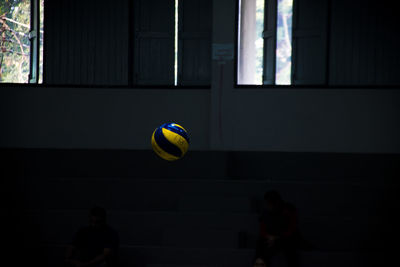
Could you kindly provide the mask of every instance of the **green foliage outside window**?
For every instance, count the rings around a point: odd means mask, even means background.
[[[0,3],[0,82],[20,83],[24,83],[28,82],[29,70],[29,63],[30,43],[29,39],[30,21],[30,0],[2,0]]]

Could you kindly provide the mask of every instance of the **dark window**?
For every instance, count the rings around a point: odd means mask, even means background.
[[[135,32],[134,49],[134,83],[137,85],[210,85],[211,55],[211,0],[136,0],[134,7],[134,28]]]
[[[46,19],[45,82],[49,84],[103,86],[126,86],[130,87],[151,86],[166,86],[195,85],[206,86],[210,84],[211,52],[211,28],[212,4],[211,0],[123,0],[116,1],[80,0],[55,0],[46,2]]]

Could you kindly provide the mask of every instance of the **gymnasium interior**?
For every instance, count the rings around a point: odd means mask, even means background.
[[[88,224],[89,210],[96,205],[107,210],[107,223],[119,234],[118,267],[253,267],[259,231],[259,217],[265,205],[264,193],[271,190],[279,191],[281,198],[297,207],[298,228],[308,246],[298,249],[299,267],[352,267],[389,266],[399,249],[397,222],[400,154],[400,47],[398,14],[393,1],[294,0],[30,0],[31,28],[27,48],[31,54],[25,81],[6,80],[5,71],[13,65],[4,66],[0,82],[1,233],[7,266],[64,266],[65,251],[79,228]],[[154,130],[165,122],[177,123],[186,129],[190,138],[189,150],[177,161],[168,161],[159,157],[151,147],[151,137]],[[289,266],[279,253],[267,267]],[[2,59],[13,54],[7,48],[5,33],[0,51]],[[0,25],[17,25],[16,21],[0,13]]]

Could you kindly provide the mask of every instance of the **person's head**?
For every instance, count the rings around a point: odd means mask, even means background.
[[[105,209],[101,207],[95,206],[90,211],[90,225],[93,227],[97,228],[101,227],[106,224],[106,213]]]
[[[280,195],[277,191],[273,190],[269,191],[267,191],[264,195],[264,199],[266,202],[266,209],[269,211],[277,211],[281,209],[283,202],[283,201]]]
[[[253,265],[253,267],[265,267],[267,266],[266,261],[263,257],[259,256],[255,258]]]

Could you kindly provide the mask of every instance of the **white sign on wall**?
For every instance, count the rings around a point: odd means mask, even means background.
[[[234,56],[234,47],[232,43],[223,43],[217,44],[219,43],[214,43],[212,46],[212,59],[218,61],[219,61],[220,64],[224,64],[227,61],[233,60]]]

